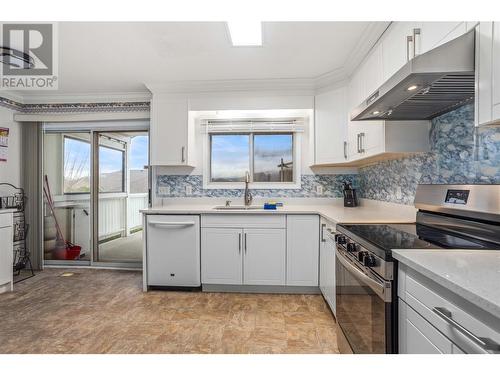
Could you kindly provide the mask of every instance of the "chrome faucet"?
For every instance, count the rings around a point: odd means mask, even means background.
[[[247,207],[251,205],[253,199],[249,189],[250,175],[248,171],[246,172],[245,181],[244,202],[244,205],[247,206]]]

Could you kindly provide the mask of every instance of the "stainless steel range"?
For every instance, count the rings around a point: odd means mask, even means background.
[[[397,263],[392,257],[392,249],[484,249],[500,250],[500,185],[419,185],[415,197],[415,206],[418,210],[415,224],[337,224],[336,245],[336,311],[338,326],[337,338],[340,352],[345,353],[397,353]]]

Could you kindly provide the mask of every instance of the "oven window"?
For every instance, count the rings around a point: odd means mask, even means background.
[[[337,320],[342,330],[354,353],[358,354],[381,353],[386,353],[386,303],[367,285],[354,276],[350,271],[337,261],[336,264],[336,304]]]

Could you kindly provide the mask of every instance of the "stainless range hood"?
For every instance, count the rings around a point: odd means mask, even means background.
[[[355,121],[368,120],[428,120],[454,109],[474,99],[475,79],[474,67],[475,45],[475,32],[473,30],[455,39],[412,59],[382,85],[378,90],[351,112],[351,120]]]

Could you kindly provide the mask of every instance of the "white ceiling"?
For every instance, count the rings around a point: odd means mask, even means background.
[[[59,90],[55,92],[40,91],[18,92],[22,96],[29,97],[57,95],[71,96],[112,93],[119,94],[149,92],[144,84],[167,84],[172,81],[254,80],[275,79],[315,78],[332,71],[337,79],[346,78],[350,71],[370,49],[385,28],[388,23],[357,22],[263,22],[263,47],[232,47],[225,22],[137,22],[103,23],[93,22],[81,23],[61,22],[59,26]]]

